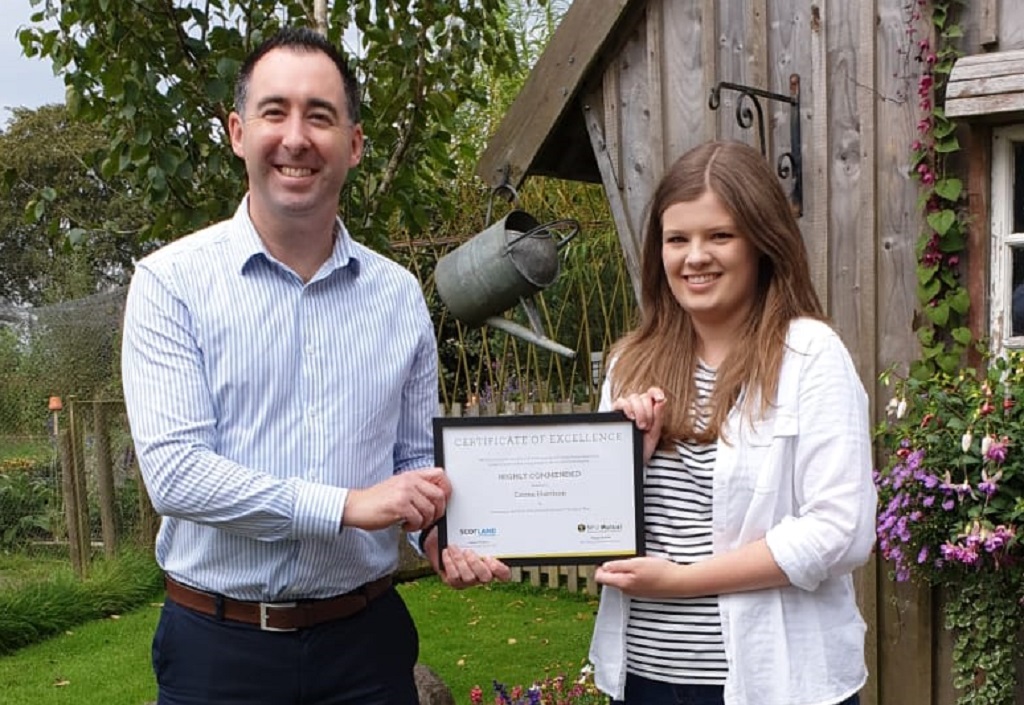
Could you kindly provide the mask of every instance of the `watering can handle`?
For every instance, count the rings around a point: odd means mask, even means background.
[[[506,252],[510,251],[515,244],[524,239],[535,235],[560,228],[567,228],[569,232],[556,242],[556,249],[561,249],[579,233],[581,228],[580,224],[577,220],[571,219],[558,219],[537,226],[511,239],[506,246]]]

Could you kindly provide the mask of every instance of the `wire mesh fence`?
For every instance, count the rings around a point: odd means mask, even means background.
[[[44,436],[0,436],[0,548],[26,550],[66,550],[76,571],[82,576],[87,572],[90,559],[95,554],[113,555],[124,546],[151,546],[157,522],[142,484],[122,400],[79,400],[72,395],[48,411],[48,433]]]

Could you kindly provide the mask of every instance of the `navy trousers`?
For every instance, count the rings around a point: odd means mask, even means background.
[[[418,699],[412,671],[418,658],[418,632],[400,595],[393,588],[351,617],[294,632],[263,632],[256,626],[221,620],[189,610],[168,600],[164,605],[153,642],[153,664],[159,688],[158,705],[418,705]]]
[[[613,705],[723,705],[723,690],[722,686],[696,685],[678,685],[656,681],[627,673],[624,701],[613,701]],[[859,697],[855,695],[838,705],[859,705]]]

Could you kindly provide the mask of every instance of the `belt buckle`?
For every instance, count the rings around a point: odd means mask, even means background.
[[[278,603],[259,602],[260,629],[264,631],[275,632],[292,632],[297,631],[297,627],[283,628],[273,627],[268,625],[268,618],[269,612],[273,609],[283,609],[296,608],[297,602]]]

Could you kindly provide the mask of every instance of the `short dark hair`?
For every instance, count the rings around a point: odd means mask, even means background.
[[[360,101],[358,81],[341,52],[322,35],[308,28],[283,27],[266,39],[246,58],[241,67],[236,81],[234,94],[235,110],[240,114],[244,114],[249,84],[253,70],[258,61],[271,51],[278,48],[285,48],[293,51],[314,52],[318,51],[324,53],[336,66],[342,78],[346,100],[346,108],[349,119],[354,123],[360,123]]]

